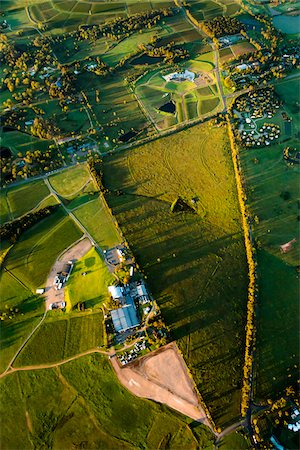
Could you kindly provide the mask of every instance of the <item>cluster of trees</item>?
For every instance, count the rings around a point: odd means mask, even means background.
[[[30,131],[32,135],[36,136],[42,139],[51,139],[55,136],[59,135],[60,134],[60,130],[57,125],[50,121],[51,120],[44,119],[41,117],[36,117],[33,122],[33,123],[30,127]]]
[[[0,227],[0,236],[1,240],[8,240],[12,243],[15,243],[20,236],[28,229],[46,217],[52,214],[60,206],[56,205],[53,205],[25,215],[20,218],[13,221],[5,224]]]
[[[47,172],[62,166],[62,156],[53,149],[55,148],[50,148],[44,152],[39,150],[27,151],[22,161],[14,160],[13,157],[6,158],[0,157],[0,174],[1,184],[4,185],[14,181],[18,178],[26,179],[30,176],[38,175],[42,171]]]
[[[5,309],[1,311],[0,312],[0,320],[3,321],[7,320],[8,319],[10,320],[14,318],[20,311],[18,308],[10,307],[7,305],[5,305]]]
[[[191,206],[190,206],[188,202],[181,197],[177,197],[172,203],[170,209],[170,210],[172,213],[179,212],[188,212],[195,213],[195,209]]]
[[[186,58],[189,57],[189,53],[186,49],[174,44],[176,43],[172,41],[167,44],[161,46],[152,44],[144,45],[142,44],[140,47],[142,51],[146,54],[151,57],[161,57],[165,63],[173,63]]]
[[[232,158],[234,167],[239,203],[242,216],[242,220],[249,273],[248,295],[247,308],[246,336],[245,351],[245,357],[243,373],[243,382],[241,400],[241,413],[244,418],[249,407],[251,388],[251,377],[253,369],[253,352],[255,344],[256,334],[255,314],[256,286],[256,264],[254,256],[255,249],[253,247],[251,239],[251,233],[249,224],[250,218],[246,205],[246,201],[247,199],[241,176],[239,158],[239,153],[238,148],[235,142],[234,135],[231,125],[230,120],[228,115],[227,119],[229,136],[232,154]]]
[[[96,185],[100,191],[100,192],[104,193],[108,192],[104,185],[103,182],[103,165],[102,160],[98,154],[93,154],[95,155],[90,156],[87,161],[89,170]]]
[[[209,21],[204,21],[201,25],[202,29],[208,36],[212,38],[217,38],[226,35],[233,35],[241,32],[241,30],[244,30],[244,25],[234,17],[219,16]]]

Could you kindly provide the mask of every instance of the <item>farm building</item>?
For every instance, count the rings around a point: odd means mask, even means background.
[[[184,72],[177,72],[173,73],[163,76],[163,77],[167,82],[172,81],[189,81],[193,82],[195,78],[195,74],[192,72],[186,69]]]
[[[145,286],[144,283],[140,283],[142,284],[137,285],[137,293],[139,298],[139,302],[143,304],[149,302],[149,296]]]
[[[113,286],[109,286],[108,289],[109,293],[110,293],[114,300],[120,299],[124,297],[123,292],[123,288],[119,286],[117,286],[111,285]]]
[[[115,329],[117,333],[123,332],[136,327],[139,326],[140,322],[137,316],[137,313],[134,301],[130,296],[126,296],[126,303],[120,308],[111,311],[111,315],[113,323]]]

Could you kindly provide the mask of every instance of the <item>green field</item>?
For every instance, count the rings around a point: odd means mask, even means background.
[[[84,186],[90,179],[90,175],[86,165],[77,165],[79,166],[72,167],[59,173],[49,177],[50,184],[57,193],[61,196],[69,199],[75,197],[77,193],[81,191]]]
[[[43,300],[34,294],[37,287],[44,285],[48,274],[57,256],[67,247],[82,235],[71,220],[64,215],[60,208],[56,213],[48,217],[26,231],[12,247],[7,255],[1,271],[0,296],[0,304],[2,311],[6,307],[18,308],[19,311],[15,318],[2,322],[1,343],[1,368],[5,368],[9,360],[25,338],[33,328],[43,310]]]
[[[52,143],[53,145],[53,140],[42,140],[34,136],[18,131],[8,131],[2,133],[0,139],[2,146],[10,148],[14,156],[17,157],[17,155],[20,151],[24,156],[27,151],[43,150],[47,150]]]
[[[109,157],[104,160],[105,183],[111,192],[107,199],[138,262],[145,271],[152,293],[159,304],[166,322],[171,328],[172,337],[177,340],[198,387],[219,426],[231,422],[239,415],[240,385],[242,374],[244,331],[247,282],[247,268],[244,251],[243,240],[226,128],[215,128],[205,124],[121,154]],[[170,213],[170,205],[179,194],[189,203],[194,199],[197,213]],[[125,195],[116,196],[113,192],[121,188]]]
[[[120,238],[116,230],[115,224],[113,220],[102,201],[100,196],[77,208],[74,213],[77,218],[89,232],[102,249],[106,249],[112,247],[120,242]]]
[[[31,365],[54,363],[103,345],[103,315],[101,311],[94,314],[86,314],[81,316],[62,318],[51,318],[43,323],[19,355],[14,365],[16,367]]]
[[[299,279],[295,268],[298,264],[299,242],[294,243],[292,250],[286,254],[281,254],[279,246],[297,237],[299,229],[298,223],[299,211],[298,207],[299,189],[299,166],[289,167],[283,159],[284,144],[278,144],[266,149],[241,151],[242,163],[250,194],[250,205],[254,215],[258,217],[259,221],[254,230],[258,248],[259,300],[257,356],[256,389],[256,398],[262,400],[272,397],[276,398],[286,386],[296,380],[298,371],[297,367],[299,360],[298,332],[299,328],[298,299]],[[282,196],[284,192],[289,192],[290,198],[285,200]]]
[[[299,90],[298,78],[277,82],[275,88],[284,103],[282,108],[292,120],[291,125],[291,135],[286,135],[284,130],[285,124],[279,112],[271,121],[280,125],[283,134],[284,142],[262,149],[241,150],[241,162],[247,185],[249,201],[252,215],[257,221],[253,224],[257,250],[259,295],[257,321],[257,348],[255,370],[255,396],[258,401],[265,401],[269,398],[278,398],[283,392],[285,387],[296,382],[298,374],[299,352],[299,278],[296,268],[299,263],[299,197],[300,193],[299,182],[299,165],[295,164],[291,167],[283,158],[284,147],[299,148],[299,141],[297,137],[299,130],[299,114],[296,102],[296,94]],[[288,242],[295,238],[297,239],[288,253],[284,254],[280,252],[280,245]]]
[[[23,283],[34,291],[39,286],[43,285],[54,262],[59,254],[72,243],[80,238],[81,233],[71,219],[66,217],[60,208],[56,213],[48,217],[31,228],[23,234],[19,240],[10,251],[6,260],[5,265],[6,269],[13,273]],[[1,298],[6,301],[6,294]]]
[[[212,450],[213,437],[207,428],[191,421],[161,405],[133,396],[119,384],[107,358],[97,355],[84,357],[55,369],[50,369],[17,373],[9,376],[1,381],[0,405],[2,418],[3,449],[15,449],[52,448],[57,450],[83,446],[89,449],[114,449],[132,450],[138,448],[161,448],[162,443],[168,443],[169,449],[187,448],[194,450],[198,448],[197,441],[204,444],[201,449]]]
[[[105,300],[108,292],[107,287],[115,281],[115,278],[109,273],[106,265],[96,250],[93,248],[80,260],[76,262],[76,264],[73,270],[69,281],[66,287],[68,301],[66,305],[70,308],[75,308],[78,303],[85,303],[85,308],[100,307],[104,299]],[[86,275],[82,276],[85,271]]]
[[[28,212],[32,209],[36,207],[43,199],[49,195],[49,191],[47,187],[43,181],[34,181],[34,182],[25,184],[15,188],[7,189],[5,191],[9,205],[11,216],[14,219]]]

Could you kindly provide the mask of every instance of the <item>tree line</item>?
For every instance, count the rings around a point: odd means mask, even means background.
[[[50,215],[58,209],[59,205],[53,205],[41,209],[35,212],[29,213],[20,218],[13,221],[5,224],[0,227],[0,240],[8,240],[12,243],[15,243],[22,234],[31,227],[46,217]]]

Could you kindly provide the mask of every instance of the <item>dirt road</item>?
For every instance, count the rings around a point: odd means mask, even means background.
[[[177,348],[176,343],[171,343],[158,351],[150,354],[127,366],[121,367],[116,356],[111,356],[111,362],[113,367],[120,382],[131,392],[136,396],[150,399],[158,402],[163,403],[189,417],[208,426],[212,431],[212,426],[209,421],[204,410],[201,406],[197,395],[193,381],[189,375],[184,361]]]
[[[86,236],[86,238],[80,240],[74,244],[61,255],[58,258],[54,264],[49,274],[46,284],[45,298],[46,302],[46,311],[50,310],[50,305],[55,302],[59,302],[64,301],[64,288],[56,290],[53,285],[54,279],[57,273],[61,271],[64,264],[71,260],[74,262],[83,257],[92,247],[90,240]]]

